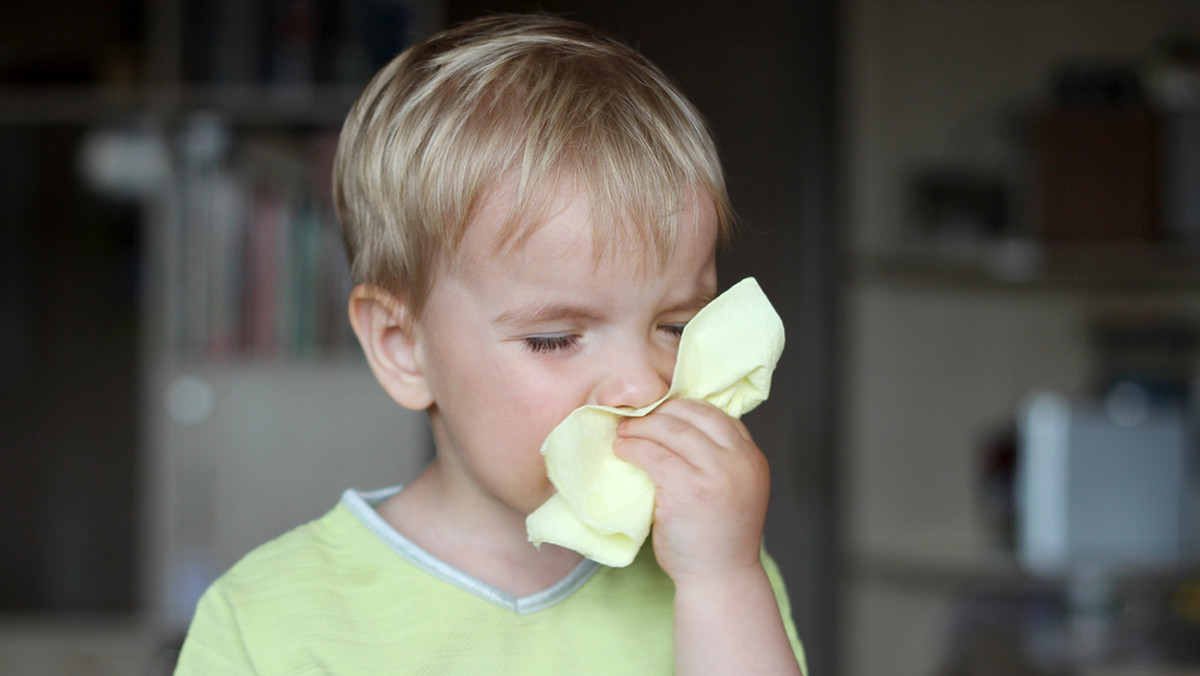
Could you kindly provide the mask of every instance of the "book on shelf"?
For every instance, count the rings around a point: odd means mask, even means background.
[[[345,353],[354,345],[344,309],[351,283],[328,193],[329,139],[320,134],[247,134],[234,140],[227,129],[219,126],[209,131],[226,137],[217,143],[185,137],[180,157],[182,162],[176,259],[178,263],[170,307],[176,350],[187,359],[222,361],[247,358],[276,359],[308,359]]]
[[[288,86],[341,83],[365,83],[374,72],[431,27],[435,5],[428,0],[271,0],[249,3],[238,0],[185,0],[181,11],[183,16],[182,54],[184,79],[189,83],[206,85],[253,84]]]

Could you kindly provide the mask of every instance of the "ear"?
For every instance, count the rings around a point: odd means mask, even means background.
[[[376,379],[396,402],[408,409],[423,410],[432,405],[433,399],[419,357],[418,329],[410,314],[406,303],[386,290],[370,284],[360,284],[351,291],[349,303],[349,319]]]

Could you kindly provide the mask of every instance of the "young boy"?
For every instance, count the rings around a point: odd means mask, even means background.
[[[417,44],[383,69],[368,86],[344,124],[335,171],[335,195],[357,286],[350,297],[349,316],[374,375],[400,406],[429,412],[437,458],[409,486],[370,493],[348,491],[333,512],[252,552],[205,593],[181,654],[178,673],[683,674],[799,674],[802,658],[776,569],[759,549],[769,487],[766,462],[743,425],[708,403],[671,399],[647,416],[622,422],[614,452],[647,472],[657,488],[652,541],[627,568],[603,567],[566,548],[529,544],[524,519],[553,494],[539,450],[548,433],[573,410],[585,404],[636,408],[655,402],[668,391],[682,327],[716,294],[715,248],[729,231],[729,210],[716,150],[699,114],[655,67],[631,49],[578,24],[544,16],[495,16],[474,21]]]

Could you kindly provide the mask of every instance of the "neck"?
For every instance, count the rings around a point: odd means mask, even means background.
[[[561,581],[583,558],[575,552],[552,545],[535,548],[528,540],[522,515],[505,506],[495,504],[455,485],[444,470],[440,460],[434,460],[419,477],[379,507],[379,512],[390,525],[415,544],[446,563],[495,587],[519,597],[541,591]]]

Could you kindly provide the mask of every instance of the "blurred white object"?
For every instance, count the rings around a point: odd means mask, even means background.
[[[168,175],[169,161],[166,148],[161,136],[146,125],[135,125],[124,127],[95,129],[88,132],[81,145],[79,158],[80,168],[87,183],[99,192],[115,197],[133,199],[143,199],[162,187]]]
[[[1025,565],[1036,573],[1062,574],[1092,571],[1171,568],[1185,561],[1189,554],[1189,437],[1183,411],[1138,406],[1129,398],[1108,404],[1073,402],[1055,393],[1040,393],[1030,398],[1019,410],[1019,447],[1016,474],[1017,524],[1017,554]]]
[[[172,382],[168,390],[166,400],[169,415],[174,422],[185,425],[194,425],[208,420],[213,413],[215,402],[215,394],[212,386],[205,379],[191,375],[185,375],[177,378]]]

